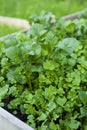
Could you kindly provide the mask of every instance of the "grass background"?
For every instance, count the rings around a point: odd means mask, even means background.
[[[0,15],[5,16],[15,17],[19,18],[23,18],[28,19],[30,15],[34,14],[32,13],[41,14],[39,13],[43,10],[52,12],[52,13],[57,16],[56,17],[60,18],[59,17],[73,13],[84,9],[87,7],[87,0],[0,0]],[[5,35],[9,33],[9,31],[12,32],[16,31],[17,29],[15,30],[14,28],[14,30],[8,27],[4,26],[2,27],[0,27],[1,31],[0,32],[0,36]]]
[[[13,33],[13,32],[17,32],[17,31],[21,30],[21,28],[13,27],[11,27],[5,24],[1,24],[0,27],[0,36],[2,36]]]
[[[61,16],[69,14],[74,12],[79,11],[87,7],[87,0],[0,0],[0,15],[15,17],[26,18],[28,18],[31,14],[35,13],[39,14],[40,12],[40,11],[44,10],[53,12],[57,17],[61,17]]]

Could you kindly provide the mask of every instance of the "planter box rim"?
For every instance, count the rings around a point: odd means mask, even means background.
[[[0,41],[2,41],[8,39],[9,36],[13,36],[17,33],[25,33],[29,30],[27,29],[23,29],[25,30],[21,30],[7,35],[0,37]]]
[[[4,16],[0,16],[0,24],[5,24],[11,27],[18,27],[26,29],[30,28],[30,25],[28,20],[27,19],[17,18],[10,17]]]
[[[67,20],[73,20],[77,18],[82,14],[86,12],[84,11],[87,11],[87,8],[83,10],[78,12],[74,13],[64,16],[63,16],[60,18],[66,21]],[[19,32],[20,33],[25,33],[29,30],[30,26],[29,24],[29,28],[26,28],[20,31],[9,34],[4,36],[0,37],[0,41],[8,38],[9,36],[14,35]],[[10,18],[15,20],[16,18],[8,17],[5,18]],[[2,16],[0,16],[0,17],[4,17]],[[19,19],[22,20],[24,19]],[[18,19],[19,18],[17,18],[17,19]],[[27,20],[26,19],[26,21],[27,21]]]
[[[29,126],[25,123],[13,115],[8,112],[2,108],[0,106],[0,116],[2,117],[11,123],[15,126],[17,127],[21,130],[35,130]]]
[[[73,20],[77,18],[79,18],[79,16],[87,11],[87,8],[83,10],[75,13],[72,13],[68,15],[62,17],[63,20]]]

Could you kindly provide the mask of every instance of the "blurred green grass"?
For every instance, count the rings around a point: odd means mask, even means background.
[[[4,36],[5,35],[10,34],[14,32],[16,32],[20,30],[21,30],[21,28],[13,27],[9,27],[9,26],[5,24],[1,24],[3,25],[0,25],[0,37]]]
[[[73,13],[84,9],[87,7],[87,0],[0,0],[0,15],[5,16],[7,16],[19,18],[23,18],[28,19],[30,15],[35,14],[40,14],[40,12],[44,10],[47,11],[51,12],[59,18],[59,17]],[[5,25],[1,26],[0,24],[0,36],[1,36],[20,30],[14,27],[12,28]]]
[[[23,18],[27,18],[28,20],[28,18],[31,14],[35,13],[39,14],[41,10],[42,11],[43,10],[50,11],[58,17],[62,17],[61,16],[69,14],[74,12],[79,11],[87,7],[87,0],[0,0],[0,15],[9,16]],[[71,3],[68,2],[71,1]]]

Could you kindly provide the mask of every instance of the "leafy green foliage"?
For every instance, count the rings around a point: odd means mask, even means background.
[[[0,101],[0,106],[6,107],[10,110],[17,115],[20,110],[21,115],[26,115],[25,122],[34,128],[38,130],[82,130],[87,128],[87,87],[87,36],[86,25],[87,21],[86,19],[82,19],[71,21],[65,22],[61,20],[56,21],[55,23],[51,23],[50,14],[43,17],[39,16],[34,17],[34,23],[30,29],[26,34],[19,34],[19,33],[14,36],[9,37],[5,40],[0,42]]]

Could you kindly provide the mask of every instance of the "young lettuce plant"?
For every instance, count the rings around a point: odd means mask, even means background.
[[[87,109],[86,111],[87,103],[86,99],[87,95],[86,91],[87,89],[87,41],[86,34],[87,36],[86,28],[86,24],[87,20],[85,19],[82,21],[81,19],[67,22],[61,20],[57,20],[54,24],[50,22],[50,14],[48,15],[37,16],[39,17],[34,17],[34,23],[26,34],[21,33],[17,33],[17,34],[13,36],[9,36],[6,40],[0,41],[0,106],[2,106],[34,128],[38,130],[71,130],[86,129],[87,127],[86,123],[87,117]],[[83,26],[84,23],[84,28]]]

